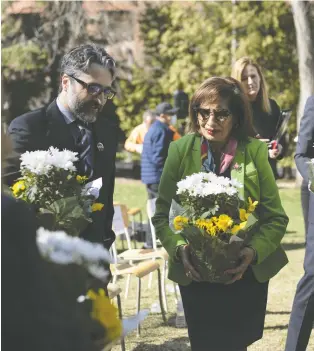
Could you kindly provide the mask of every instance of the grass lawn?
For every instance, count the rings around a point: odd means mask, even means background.
[[[290,262],[276,277],[271,280],[269,288],[269,295],[264,335],[263,339],[250,346],[248,351],[283,351],[287,332],[287,328],[292,302],[297,284],[303,273],[302,267],[304,255],[304,231],[300,200],[300,193],[298,189],[280,189],[281,198],[285,209],[290,219],[288,229],[283,241],[284,246],[288,255]],[[152,312],[142,325],[141,337],[137,338],[135,333],[130,334],[126,340],[127,350],[146,351],[160,351],[164,350],[181,351],[190,351],[186,328],[175,328],[174,323],[176,308],[174,294],[168,291],[168,324],[164,325],[160,314]],[[140,207],[145,214],[146,191],[144,186],[139,182],[123,181],[117,180],[114,199],[131,207]],[[142,297],[141,302],[142,308],[151,308],[152,304],[158,301],[157,287],[155,278],[152,289],[147,289],[147,281],[145,278],[142,287]],[[122,299],[124,314],[129,315],[134,314],[136,307],[136,283],[135,278],[131,283],[131,289],[127,300]],[[314,335],[312,335],[307,351],[314,350]],[[117,283],[123,288],[125,280],[121,280]],[[112,351],[119,351],[121,346],[115,346]],[[167,280],[167,285],[171,286],[171,282]]]

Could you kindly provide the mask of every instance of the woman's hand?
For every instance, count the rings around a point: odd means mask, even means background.
[[[276,144],[276,148],[274,149],[270,148],[269,151],[269,157],[272,159],[276,159],[281,153],[283,148],[281,144]],[[273,144],[274,141],[270,142],[270,145],[274,145]]]
[[[241,263],[238,267],[225,271],[226,274],[234,274],[234,276],[231,281],[230,281],[225,284],[231,284],[238,280],[242,279],[243,274],[244,274],[248,267],[252,262],[255,256],[255,250],[250,247],[246,247],[242,249],[240,253]]]
[[[199,274],[191,262],[190,257],[190,246],[188,245],[183,245],[178,248],[178,256],[180,259],[184,267],[185,272],[187,277],[195,281],[201,281],[201,278]]]

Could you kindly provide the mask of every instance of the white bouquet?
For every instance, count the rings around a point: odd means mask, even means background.
[[[109,274],[103,263],[108,263],[112,262],[110,254],[101,244],[90,242],[77,237],[68,236],[64,231],[58,231],[52,232],[41,227],[37,231],[37,245],[41,254],[47,261],[63,265],[75,264],[85,267],[89,273],[98,279],[105,281]]]
[[[31,204],[35,208],[41,225],[51,230],[64,230],[71,235],[76,236],[83,231],[92,220],[92,212],[101,211],[104,205],[100,203],[95,202],[95,196],[90,186],[87,192],[83,187],[87,180],[85,176],[78,176],[75,164],[78,160],[77,153],[66,150],[61,151],[51,146],[48,151],[42,151],[26,152],[21,155],[21,172],[22,176],[12,187],[14,196]]]

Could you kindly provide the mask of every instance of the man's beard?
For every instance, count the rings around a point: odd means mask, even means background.
[[[88,101],[82,102],[84,101],[75,100],[73,105],[72,108],[72,112],[75,116],[78,119],[85,123],[94,123],[97,119],[99,113],[102,109],[104,107],[95,101]]]

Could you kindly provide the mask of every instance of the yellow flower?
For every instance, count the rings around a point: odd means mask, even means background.
[[[217,235],[218,229],[215,224],[215,222],[213,219],[213,218],[217,219],[217,217],[213,217],[212,219],[199,219],[194,222],[195,226],[201,229],[207,230],[206,231],[207,233],[213,236]]]
[[[253,202],[250,196],[248,199],[249,200],[249,204],[247,212],[250,213],[254,212],[257,205],[258,205],[258,201],[255,201]]]
[[[247,213],[245,209],[241,209],[239,210],[240,220],[243,221],[247,221],[250,213],[248,211]]]
[[[175,216],[174,222],[174,226],[175,230],[179,231],[183,229],[186,224],[187,226],[188,222],[188,218],[186,217],[181,216],[177,216],[176,218]]]
[[[223,232],[226,232],[228,228],[230,228],[232,226],[233,222],[232,218],[230,216],[223,214],[222,215],[221,214],[216,222],[216,226],[219,227],[217,228]]]
[[[121,321],[118,317],[118,311],[116,307],[111,303],[109,298],[106,295],[104,289],[99,289],[98,294],[91,290],[87,291],[87,295],[93,302],[91,317],[96,320],[102,324],[106,331],[106,341],[112,341],[120,337],[122,333],[122,325]]]
[[[206,224],[206,228],[207,234],[208,232],[211,236],[215,236],[217,233],[219,229],[213,222],[214,221],[210,221]]]
[[[77,181],[81,184],[88,180],[89,179],[85,176],[83,176],[77,175],[76,178]]]
[[[247,221],[245,221],[243,222],[238,225],[234,225],[231,230],[231,233],[235,235],[239,232],[239,231],[244,229],[247,223]]]
[[[94,203],[92,206],[92,212],[101,211],[104,206],[104,204],[100,203]]]
[[[22,180],[21,180],[17,182],[12,186],[12,188],[14,196],[18,196],[20,192],[22,192],[26,189],[25,184],[26,183]]]

